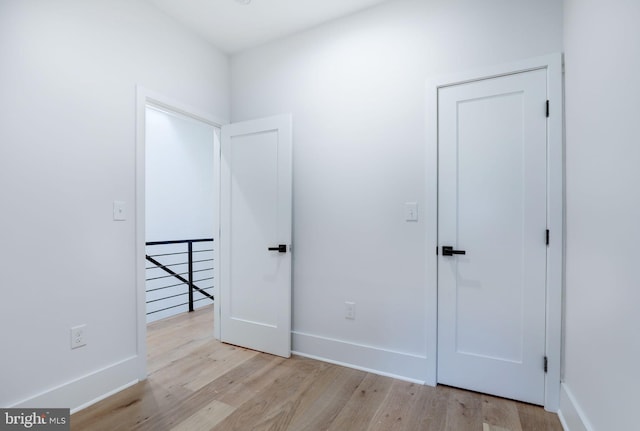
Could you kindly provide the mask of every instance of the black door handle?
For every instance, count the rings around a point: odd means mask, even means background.
[[[285,253],[287,252],[287,248],[285,244],[280,244],[276,247],[269,247],[268,250],[271,251],[277,251],[280,253]]]
[[[442,255],[445,256],[461,255],[465,255],[466,254],[466,250],[454,250],[452,246],[442,246]]]

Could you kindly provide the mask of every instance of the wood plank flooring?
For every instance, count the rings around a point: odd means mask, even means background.
[[[233,431],[268,430],[313,431],[317,430],[344,431],[563,431],[558,418],[539,407],[443,386],[432,388],[296,356],[288,360],[217,342],[212,336],[213,318],[212,306],[191,313],[187,313],[150,324],[148,328],[148,379],[73,415],[71,421],[71,430]]]

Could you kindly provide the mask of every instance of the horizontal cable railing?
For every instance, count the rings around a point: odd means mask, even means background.
[[[202,239],[194,239],[163,241],[153,241],[147,242],[146,260],[151,264],[146,267],[146,293],[147,315],[187,306],[189,311],[193,311],[195,303],[206,300],[214,300],[213,295],[208,292],[214,288],[213,282],[214,278],[213,238],[206,238]]]

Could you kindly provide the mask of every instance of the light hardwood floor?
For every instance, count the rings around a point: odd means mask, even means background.
[[[73,415],[71,419],[71,430],[168,430],[191,431],[208,430],[223,431],[276,430],[387,431],[397,430],[460,431],[563,431],[558,418],[539,407],[448,387],[428,387],[296,356],[288,360],[217,342],[212,336],[213,314],[211,306],[192,313],[184,314],[150,324],[148,328],[148,379]]]

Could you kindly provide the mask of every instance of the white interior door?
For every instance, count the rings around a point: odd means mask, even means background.
[[[285,357],[290,357],[291,341],[291,234],[292,200],[292,122],[290,116],[278,116],[223,126],[221,148],[221,223],[220,244],[221,252],[220,275],[220,333],[222,341]]]
[[[444,384],[538,404],[544,404],[546,253],[546,146],[546,107],[547,93],[546,70],[537,70],[441,88],[438,95],[439,156],[438,213],[438,382]],[[444,255],[443,246],[449,246],[463,254]]]

